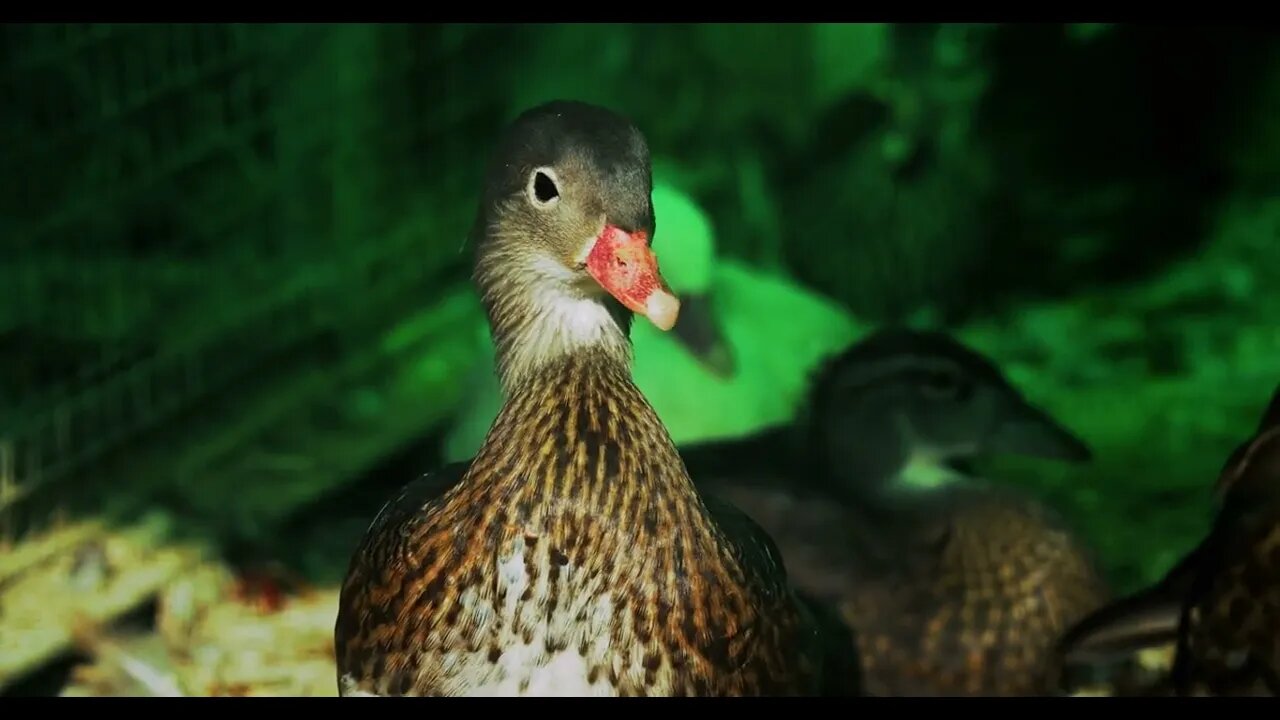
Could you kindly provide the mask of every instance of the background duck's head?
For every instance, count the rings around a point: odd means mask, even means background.
[[[680,304],[667,289],[649,242],[655,226],[651,197],[652,183],[649,152],[643,134],[625,117],[606,109],[578,102],[554,101],[524,112],[508,127],[489,166],[475,231],[476,276],[495,335],[500,362],[505,364],[516,333],[526,334],[520,340],[530,346],[591,343],[610,333],[606,313],[626,335],[632,312],[646,316],[655,326],[667,331],[675,324]]]
[[[806,432],[810,455],[843,491],[936,488],[960,477],[951,466],[983,455],[1012,454],[1078,462],[1090,459],[1090,449],[1072,433],[1021,395],[991,361],[943,333],[898,329],[877,331],[828,362],[816,376],[809,403]]]
[[[1224,499],[1230,493],[1242,491],[1254,497],[1280,498],[1280,385],[1273,392],[1271,400],[1260,421],[1257,430],[1249,440],[1237,446],[1224,465],[1217,482],[1216,491],[1219,498]]]
[[[734,368],[733,354],[715,312],[712,289],[717,249],[713,225],[707,214],[691,197],[672,182],[660,176],[656,179],[652,193],[652,202],[656,216],[662,220],[664,242],[669,238],[674,241],[663,255],[663,274],[681,301],[681,316],[673,331],[673,337],[709,371],[722,377],[730,375]]]

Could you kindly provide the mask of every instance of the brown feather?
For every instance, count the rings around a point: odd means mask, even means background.
[[[542,378],[514,394],[496,419],[488,441],[459,482],[430,497],[410,497],[411,507],[397,507],[372,528],[358,552],[342,594],[341,667],[370,683],[372,693],[423,694],[464,691],[477,666],[492,665],[510,636],[530,637],[547,612],[606,591],[614,597],[614,609],[607,621],[608,647],[578,649],[599,679],[619,694],[732,695],[814,693],[817,662],[808,659],[814,631],[803,625],[781,572],[771,563],[772,543],[744,548],[726,536],[692,486],[663,426],[629,377],[605,362],[574,358],[544,371]],[[481,617],[498,617],[505,598],[495,582],[502,553],[522,543],[530,578],[548,573],[549,591],[541,598],[529,593],[511,625]],[[545,638],[548,653],[574,643],[573,631]]]

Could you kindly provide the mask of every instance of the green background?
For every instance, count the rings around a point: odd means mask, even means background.
[[[791,351],[800,341],[893,322],[947,329],[996,359],[1019,388],[1091,443],[1096,460],[1084,468],[994,458],[988,473],[1049,499],[1083,529],[1121,590],[1155,577],[1204,532],[1212,513],[1211,485],[1228,453],[1253,427],[1280,374],[1280,48],[1264,30],[1070,25],[763,25],[570,26],[163,25],[7,26],[0,30],[0,456],[9,533],[42,526],[54,510],[124,516],[163,507],[181,531],[209,538],[232,560],[283,560],[329,582],[340,576],[356,537],[392,489],[439,460],[441,443],[490,358],[464,246],[486,157],[499,129],[524,107],[559,96],[604,103],[632,117],[648,136],[659,176],[694,199],[714,226],[717,256],[738,266],[738,294],[779,281],[836,309],[803,314],[766,302],[737,313],[755,351],[775,353],[798,378],[809,355]],[[696,372],[674,372],[662,381],[675,394],[699,393]],[[660,222],[655,247],[681,229]],[[763,377],[749,391],[767,397],[776,389]],[[689,413],[749,412],[707,405]],[[696,430],[698,415],[668,418]],[[766,329],[786,325],[785,341]]]

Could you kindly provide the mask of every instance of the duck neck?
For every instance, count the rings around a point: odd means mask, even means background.
[[[837,428],[835,437],[826,430],[810,431],[819,444],[813,454],[823,465],[815,475],[842,495],[844,500],[896,525],[910,526],[918,522],[929,522],[938,505],[961,486],[965,476],[949,466],[945,459],[925,451],[913,438],[913,430],[902,414],[870,405],[859,412],[851,412]]]
[[[666,429],[631,378],[628,369],[608,354],[581,350],[523,373],[512,387],[470,469],[470,474],[513,502],[529,521],[565,500],[595,516],[614,517],[628,525],[633,522],[657,532],[659,517],[669,512],[685,512],[698,500],[684,465]]]
[[[896,522],[907,526],[934,523],[949,505],[969,487],[974,481],[950,466],[944,461],[924,453],[911,453],[893,475],[879,483],[873,502],[879,511],[892,518]]]
[[[498,374],[505,395],[511,396],[524,384],[546,375],[546,370],[560,365],[573,358],[591,358],[594,365],[611,368],[629,380],[632,356],[629,334],[631,314],[595,286],[552,259],[499,250],[482,256],[477,266],[476,275],[494,343]]]
[[[477,269],[490,321],[504,397],[502,406],[472,464],[470,474],[504,486],[531,508],[559,498],[572,498],[607,514],[640,512],[674,499],[697,499],[687,472],[664,424],[632,379],[631,348],[627,333],[631,314],[613,309],[612,302],[577,286],[567,273],[529,263],[521,273],[493,272],[482,262]]]

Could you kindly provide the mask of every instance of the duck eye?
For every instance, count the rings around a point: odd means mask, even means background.
[[[955,374],[947,372],[930,373],[923,378],[921,388],[927,396],[940,399],[960,399],[965,394],[965,386]]]
[[[533,172],[529,183],[528,192],[533,203],[540,207],[547,207],[557,200],[560,196],[554,172],[548,168],[539,168]]]

